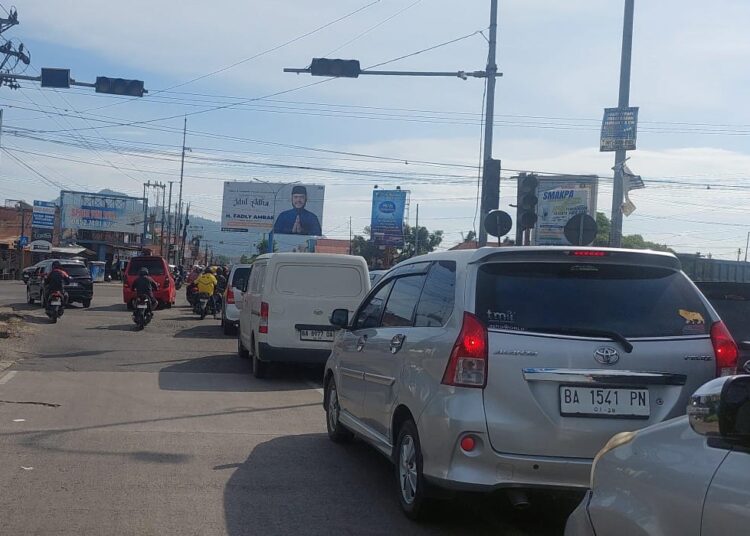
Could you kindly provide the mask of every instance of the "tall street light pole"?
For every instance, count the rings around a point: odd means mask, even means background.
[[[625,0],[623,32],[621,58],[619,95],[618,106],[621,110],[629,107],[630,80],[631,74],[631,61],[634,13],[634,0]],[[623,165],[626,159],[626,150],[618,149],[615,153],[614,182],[611,216],[610,247],[621,247],[623,216],[622,207],[624,195],[624,180]]]
[[[484,157],[481,198],[479,239],[478,243],[479,247],[486,246],[487,242],[487,233],[483,223],[489,211],[499,207],[490,205],[495,204],[491,201],[494,197],[494,191],[491,196],[487,189],[492,187],[493,181],[488,181],[487,164],[492,160],[492,149],[494,128],[494,110],[497,69],[496,60],[498,0],[492,0],[491,5],[489,35],[489,48],[488,61],[486,69],[487,87],[485,118],[484,146],[483,151]]]
[[[183,187],[184,166],[184,162],[186,149],[185,145],[186,139],[186,131],[187,117],[184,118],[183,140],[181,158],[181,164],[178,199],[178,209],[177,222],[175,226],[176,235],[176,239],[181,236],[182,228],[182,209]]]

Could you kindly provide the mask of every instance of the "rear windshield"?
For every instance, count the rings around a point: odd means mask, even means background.
[[[149,275],[164,275],[164,262],[160,259],[134,259],[129,262],[128,275],[138,275],[141,268],[146,267],[149,271]]]
[[[595,330],[614,331],[626,337],[648,337],[698,335],[709,333],[710,318],[699,294],[681,272],[662,268],[618,265],[558,263],[486,264],[479,269],[477,285],[477,313],[490,327],[525,331],[552,332],[556,329]]]
[[[361,295],[364,290],[364,282],[360,271],[352,266],[330,265],[283,265],[278,268],[276,279],[276,290],[281,293],[305,297],[317,297],[336,298],[355,297]]]
[[[86,277],[90,277],[90,274],[86,266],[81,264],[63,264],[62,267],[68,274],[69,276],[81,278]]]
[[[235,269],[232,277],[231,286],[238,289],[245,289],[246,285],[251,269],[250,267],[241,267]]]

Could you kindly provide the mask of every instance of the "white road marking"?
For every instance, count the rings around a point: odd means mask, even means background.
[[[314,390],[318,392],[322,395],[324,395],[324,390],[321,388],[317,386],[319,385],[309,380],[305,380],[305,384],[312,388]]]
[[[29,467],[21,466],[22,469],[28,471],[34,470],[33,469],[33,467]]]
[[[13,419],[13,422],[24,422],[27,420],[20,418],[18,419]]]
[[[0,385],[5,384],[11,380],[17,373],[16,371],[10,371],[0,378]]]

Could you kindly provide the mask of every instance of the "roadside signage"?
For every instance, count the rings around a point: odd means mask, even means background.
[[[54,229],[55,223],[55,218],[56,206],[53,202],[39,201],[35,200],[33,204],[32,221],[32,227],[44,229]]]
[[[605,108],[602,124],[600,140],[600,151],[635,150],[636,146],[637,129],[638,107],[628,107],[626,108]]]
[[[404,247],[404,232],[403,228],[406,199],[406,190],[381,190],[373,190],[371,221],[371,239],[377,245]]]
[[[567,246],[572,244],[565,236],[565,227],[573,216],[580,214],[587,214],[594,219],[596,212],[598,189],[598,177],[582,175],[576,176],[556,175],[558,176],[539,176],[536,194],[538,199],[538,203],[536,209],[538,218],[532,234],[531,245]]]
[[[27,249],[33,253],[51,253],[53,246],[50,242],[43,240],[36,240],[29,243]]]
[[[22,247],[24,247],[28,244],[29,240],[28,236],[20,236],[19,241],[19,245]]]

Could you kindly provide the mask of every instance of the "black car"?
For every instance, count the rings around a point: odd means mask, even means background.
[[[22,279],[25,284],[27,284],[31,276],[36,270],[38,267],[39,263],[36,264],[28,267],[27,267],[22,270]]]
[[[93,281],[90,273],[84,262],[66,259],[49,259],[36,264],[36,269],[31,275],[27,284],[27,303],[32,304],[38,301],[44,306],[44,283],[46,276],[52,271],[52,262],[59,261],[63,270],[67,272],[71,280],[69,284],[64,287],[68,297],[68,303],[79,302],[86,308],[90,306],[93,296]]]

